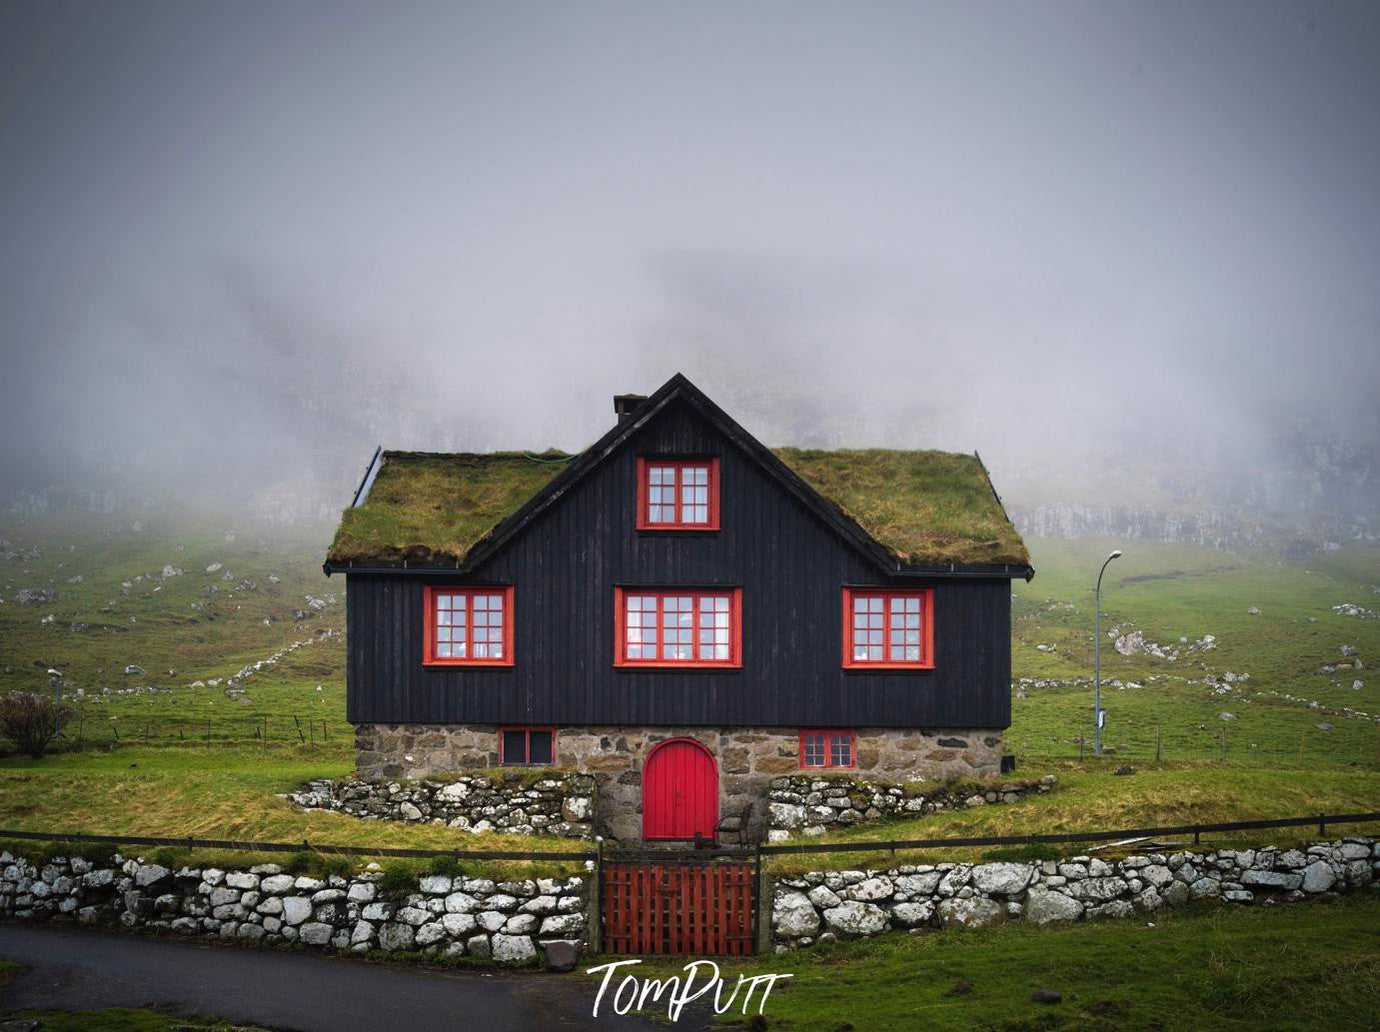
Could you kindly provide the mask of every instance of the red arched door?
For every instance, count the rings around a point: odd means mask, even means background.
[[[692,839],[698,834],[708,839],[714,839],[718,813],[718,790],[716,765],[709,751],[699,743],[690,739],[671,739],[656,746],[647,758],[643,774],[643,839]]]

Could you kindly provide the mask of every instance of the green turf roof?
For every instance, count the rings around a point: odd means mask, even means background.
[[[819,451],[781,448],[774,453],[802,479],[904,563],[919,565],[1029,564],[1028,552],[993,493],[986,471],[976,456],[932,451],[858,450]],[[363,506],[346,509],[327,557],[329,562],[462,562],[478,543],[565,468],[565,456],[552,451],[536,457],[529,453],[447,454],[388,452]]]
[[[975,455],[925,450],[852,449],[827,451],[778,448],[773,452],[818,493],[838,507],[904,563],[919,565],[960,564],[992,564],[1029,565],[1029,554],[995,494],[985,468]]]

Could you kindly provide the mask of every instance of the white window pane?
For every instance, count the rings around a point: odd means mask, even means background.
[[[437,627],[437,640],[440,642],[450,642],[451,638],[451,627]]]
[[[451,623],[451,612],[448,610],[442,610],[437,612],[437,621],[439,625],[446,626]]]
[[[920,648],[917,646],[908,646],[905,651],[905,657],[907,661],[913,661],[918,662],[920,659]]]
[[[919,613],[920,603],[919,598],[912,597],[905,600],[905,608],[907,612],[914,613]]]
[[[439,643],[437,646],[437,657],[451,657],[451,645],[448,643]]]

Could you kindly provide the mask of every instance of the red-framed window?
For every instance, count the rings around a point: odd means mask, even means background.
[[[843,593],[843,667],[848,668],[873,669],[927,669],[934,667],[933,644],[933,589],[906,591],[844,588]]]
[[[427,586],[424,593],[425,615],[424,649],[426,665],[447,666],[513,666],[513,588],[509,586],[483,586],[471,587]]]
[[[741,668],[741,588],[684,590],[646,589],[616,587],[615,592],[615,666],[624,666]]]
[[[719,529],[719,459],[663,459],[652,457],[638,457],[637,526],[638,530],[698,530],[713,531]]]
[[[556,729],[551,727],[502,727],[499,731],[499,763],[503,766],[546,766],[555,764]]]
[[[831,730],[813,729],[800,731],[800,768],[807,769],[854,768],[856,764],[856,733],[851,730],[829,729]]]

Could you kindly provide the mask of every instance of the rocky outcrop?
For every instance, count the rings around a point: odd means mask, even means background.
[[[314,781],[303,791],[286,797],[302,808],[332,810],[363,818],[432,823],[477,833],[496,831],[513,834],[539,834],[588,839],[593,838],[594,780],[590,775],[554,772],[534,780],[526,772],[509,770],[490,774],[460,775],[443,780],[373,782],[358,780],[344,782]]]
[[[299,945],[341,951],[411,951],[450,957],[465,955],[503,961],[524,961],[539,956],[551,942],[579,948],[585,942],[588,883],[583,877],[496,882],[488,879],[435,875],[421,877],[414,892],[389,897],[379,890],[384,874],[375,868],[353,876],[294,876],[273,863],[242,870],[184,867],[178,870],[117,855],[108,866],[73,857],[33,862],[6,852],[0,854],[0,917],[27,920],[72,920],[82,924],[158,930],[189,936]]]
[[[804,774],[773,778],[768,795],[768,841],[782,841],[794,835],[818,835],[839,827],[919,816],[943,810],[1002,803],[1012,803],[1029,794],[1043,794],[1052,790],[1056,780],[1051,774],[1036,780],[1007,780],[965,784],[916,780],[900,782],[832,775]]]
[[[1271,905],[1348,892],[1380,889],[1380,843],[1368,838],[1349,838],[1299,849],[1270,848],[1138,855],[1114,862],[1088,856],[1035,863],[946,864],[901,866],[887,871],[828,871],[777,880],[772,890],[772,929],[778,950],[890,931],[986,927],[1000,922],[1022,920],[1036,924],[1151,913],[1205,898],[1238,905]]]

